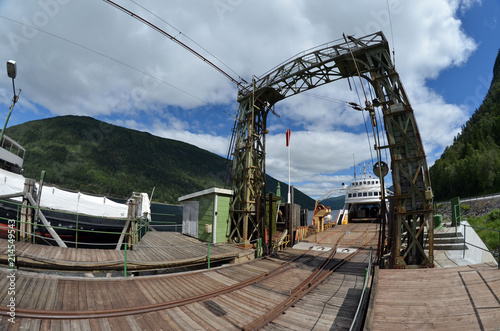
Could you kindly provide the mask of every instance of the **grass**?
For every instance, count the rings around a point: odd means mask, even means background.
[[[500,246],[500,209],[495,209],[486,215],[481,217],[470,216],[467,220],[471,226],[477,227],[479,228],[473,228],[476,232],[483,241],[490,251],[499,252]]]

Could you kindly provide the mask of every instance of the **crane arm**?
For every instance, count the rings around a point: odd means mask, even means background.
[[[314,49],[299,54],[292,59],[288,60],[269,71],[256,80],[253,86],[249,86],[239,91],[238,101],[251,96],[249,90],[271,104],[288,97],[323,85],[340,79],[349,77],[355,75],[355,68],[350,51],[351,49],[354,56],[364,54],[369,48],[375,48],[389,52],[388,43],[384,35],[380,32],[357,39],[350,37],[348,42],[337,44],[326,44],[319,46]],[[366,73],[371,69],[369,65],[357,62],[361,73]]]
[[[373,126],[377,125],[373,107],[381,107],[388,146],[376,146],[377,149],[387,148],[390,152],[394,195],[391,199],[391,219],[389,223],[389,243],[388,247],[391,251],[390,266],[397,268],[404,268],[410,265],[422,267],[433,267],[432,193],[426,158],[413,110],[397,73],[391,60],[388,42],[381,31],[361,38],[347,37],[344,42],[334,45],[323,45],[315,49],[307,51],[280,65],[253,81],[251,85],[239,90],[238,95],[239,104],[234,152],[233,173],[233,188],[235,193],[231,207],[232,234],[245,243],[261,228],[257,202],[263,194],[262,190],[265,182],[265,149],[266,117],[270,106],[281,100],[340,79],[359,75],[372,85],[376,96],[372,105],[367,99],[367,109],[370,113]],[[429,242],[428,253],[425,249],[425,242]]]

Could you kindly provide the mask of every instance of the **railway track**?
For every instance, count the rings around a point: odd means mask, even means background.
[[[2,316],[0,328],[15,329],[48,330],[68,327],[95,330],[118,329],[122,330],[155,329],[256,330],[262,328],[281,315],[348,261],[359,254],[366,255],[367,251],[359,248],[348,253],[337,253],[337,245],[325,245],[323,250],[294,251],[281,252],[275,257],[269,257],[238,265],[182,274],[114,279],[71,279],[18,272],[19,288],[16,311],[16,324],[5,323],[7,319],[6,296],[0,292],[0,312]],[[37,283],[42,284],[39,291]]]

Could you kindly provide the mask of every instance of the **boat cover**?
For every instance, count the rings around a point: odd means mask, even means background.
[[[40,207],[48,209],[59,210],[74,213],[84,214],[101,217],[110,218],[127,218],[128,210],[128,205],[115,202],[105,197],[101,197],[89,195],[78,192],[70,192],[51,186],[44,185],[42,189],[42,193],[40,201]],[[24,176],[0,169],[0,196],[24,192],[25,177]],[[145,204],[142,209],[149,207],[149,198]],[[12,199],[21,202],[21,197]],[[37,191],[40,185],[37,182]]]

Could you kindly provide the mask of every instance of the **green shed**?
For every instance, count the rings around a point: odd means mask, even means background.
[[[207,242],[216,243],[222,243],[227,242],[230,230],[229,217],[229,208],[233,191],[214,187],[212,188],[186,195],[178,198],[183,207],[183,214],[182,233]]]

